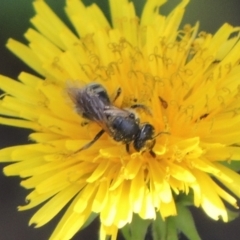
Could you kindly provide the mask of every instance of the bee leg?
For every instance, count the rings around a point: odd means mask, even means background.
[[[155,158],[156,156],[156,155],[151,149],[149,152],[151,156]]]
[[[102,129],[101,131],[97,133],[93,140],[88,143],[81,148],[74,152],[75,153],[77,153],[88,148],[92,145],[102,136],[105,131]]]
[[[81,123],[82,128],[83,127],[87,125],[89,122],[88,121],[84,121],[82,122]]]
[[[128,153],[130,153],[130,149],[129,148],[130,146],[127,142],[126,147],[127,154]]]
[[[135,104],[133,105],[129,108],[135,109],[139,108],[145,111],[148,115],[152,115],[152,114],[148,107],[142,104]]]
[[[115,102],[120,95],[122,91],[120,87],[119,87],[117,91],[116,95],[113,100],[112,102]]]

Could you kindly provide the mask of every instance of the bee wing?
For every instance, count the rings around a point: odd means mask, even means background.
[[[95,83],[92,83],[83,88],[68,88],[67,91],[70,98],[74,104],[76,110],[78,114],[87,119],[95,122],[105,130],[110,136],[114,136],[115,132],[114,128],[112,127],[112,123],[116,117],[128,118],[132,113],[129,111],[115,107],[115,106],[111,105],[109,98],[105,89],[99,84]],[[133,119],[135,116],[133,114]]]
[[[106,105],[96,93],[92,91],[88,91],[84,88],[68,88],[67,91],[70,98],[74,104],[75,106],[76,112],[86,119],[93,121],[100,122],[105,120],[104,109]]]

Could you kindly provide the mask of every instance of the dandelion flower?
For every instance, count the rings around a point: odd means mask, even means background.
[[[24,179],[20,184],[27,189],[33,189],[27,197],[28,203],[18,210],[28,210],[42,203],[42,206],[30,220],[30,224],[40,227],[50,221],[65,205],[70,204],[50,239],[69,239],[97,214],[101,222],[100,238],[104,240],[107,235],[116,240],[118,230],[131,222],[134,214],[143,219],[156,220],[158,212],[163,220],[178,214],[175,197],[181,193],[188,194],[193,191],[193,205],[200,207],[212,218],[228,221],[228,215],[223,200],[237,208],[235,196],[240,197],[239,175],[222,163],[240,160],[240,86],[240,55],[239,29],[225,23],[214,35],[198,31],[199,23],[179,28],[188,0],[184,0],[167,16],[160,15],[159,10],[165,0],[147,0],[141,16],[137,18],[133,3],[126,0],[109,0],[111,17],[111,24],[95,3],[87,7],[79,0],[67,0],[65,10],[77,33],[76,35],[60,20],[44,1],[34,1],[36,16],[30,19],[35,28],[30,28],[24,35],[29,42],[27,46],[13,39],[8,40],[7,47],[33,69],[37,72],[38,77],[22,71],[17,81],[4,76],[0,76],[0,88],[5,92],[0,103],[1,124],[33,130],[29,137],[32,142],[25,145],[8,147],[0,150],[0,162],[14,162],[3,169],[7,176],[17,175]],[[152,154],[148,151],[136,151],[131,145],[128,153],[124,144],[114,141],[106,132],[90,147],[78,153],[78,149],[91,141],[102,128],[95,122],[88,122],[74,110],[74,106],[66,92],[68,83],[78,86],[83,86],[95,81],[105,87],[110,99],[114,98],[118,88],[123,91],[113,104],[119,108],[129,108],[133,105],[140,104],[146,106],[150,113],[146,113],[143,109],[134,109],[142,123],[149,123],[155,128],[155,136],[162,132],[170,133],[156,136]],[[227,187],[228,192],[215,182],[212,176]]]

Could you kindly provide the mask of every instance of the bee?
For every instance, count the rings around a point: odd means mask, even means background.
[[[134,149],[138,152],[148,151],[153,157],[156,154],[152,150],[155,144],[154,128],[151,124],[147,123],[140,123],[140,121],[133,112],[128,109],[119,108],[113,105],[105,88],[101,84],[95,83],[91,83],[82,88],[68,88],[67,91],[70,98],[74,104],[77,113],[87,120],[95,122],[103,129],[95,135],[92,141],[91,141],[76,151],[77,152],[84,150],[88,148],[96,142],[105,132],[111,136],[115,141],[120,142],[126,145],[126,151],[129,153],[130,144],[133,144]],[[146,109],[146,107],[140,104],[136,104],[130,107],[135,108],[141,108]],[[113,102],[116,100],[121,93],[121,89],[119,88]]]

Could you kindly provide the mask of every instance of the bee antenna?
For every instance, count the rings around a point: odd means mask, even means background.
[[[164,134],[169,134],[170,136],[170,133],[168,132],[161,132],[159,133],[153,137],[153,139],[157,138],[159,135]]]

